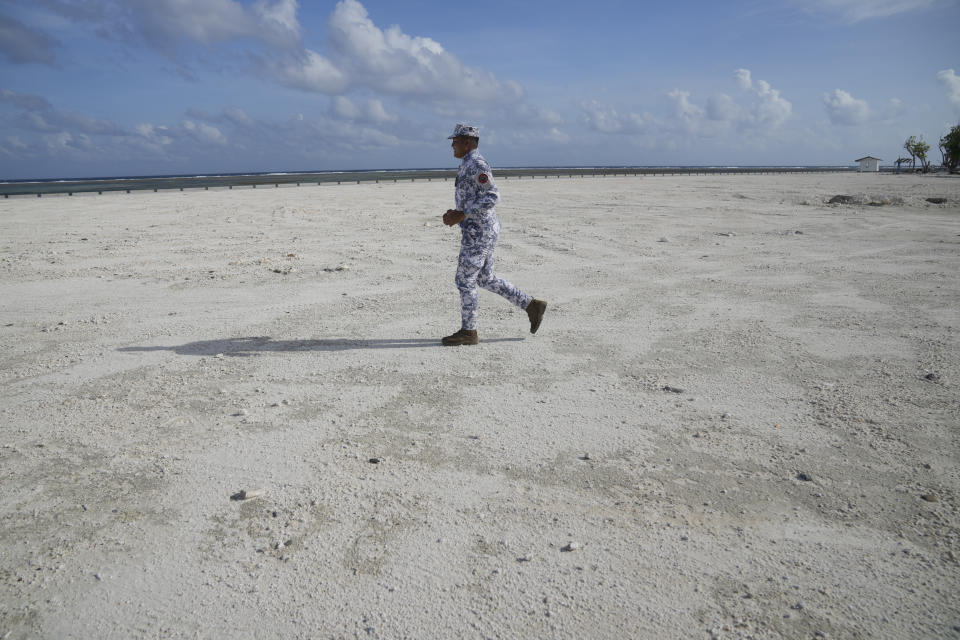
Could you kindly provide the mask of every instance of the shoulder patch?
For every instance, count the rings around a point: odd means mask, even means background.
[[[485,173],[480,173],[478,177],[478,182],[481,184],[486,184],[489,180],[489,176]]]

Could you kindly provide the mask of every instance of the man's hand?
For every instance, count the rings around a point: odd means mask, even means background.
[[[466,218],[464,212],[457,210],[447,210],[443,216],[443,220],[444,224],[448,226],[452,226],[458,224]]]

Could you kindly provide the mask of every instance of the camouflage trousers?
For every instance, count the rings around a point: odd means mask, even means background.
[[[494,250],[500,233],[500,222],[495,213],[492,212],[482,218],[464,220],[461,224],[461,244],[455,281],[461,297],[462,329],[476,330],[478,326],[477,312],[478,308],[478,286],[501,296],[524,310],[533,298],[507,281],[494,275]]]

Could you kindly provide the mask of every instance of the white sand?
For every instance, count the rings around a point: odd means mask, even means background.
[[[960,455],[960,180],[942,176],[808,175],[503,180],[498,274],[551,303],[539,335],[529,336],[525,313],[482,291],[479,347],[443,348],[437,338],[460,327],[453,279],[459,232],[438,222],[452,201],[452,182],[9,199],[0,206],[0,637],[703,638],[939,638],[959,636]],[[885,205],[825,205],[835,194],[860,194]],[[229,497],[242,489],[265,489],[265,496],[242,502]]]

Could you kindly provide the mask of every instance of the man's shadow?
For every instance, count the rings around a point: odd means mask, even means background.
[[[182,345],[162,346],[122,347],[116,350],[123,352],[172,351],[180,355],[202,356],[248,357],[267,352],[332,351],[341,351],[359,349],[393,349],[442,347],[441,342],[437,339],[414,338],[394,339],[332,339],[310,340],[274,340],[267,336],[232,338],[192,342]],[[482,341],[486,343],[523,341],[522,338],[495,338]]]

